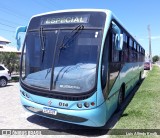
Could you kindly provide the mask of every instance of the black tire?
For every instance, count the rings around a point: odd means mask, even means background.
[[[118,100],[117,107],[117,111],[120,111],[121,109],[122,104],[124,100],[124,93],[122,87],[121,87],[119,91]]]
[[[0,87],[5,87],[7,84],[7,79],[5,78],[0,78]]]
[[[140,71],[139,77],[138,84],[141,84],[142,79],[142,75]]]

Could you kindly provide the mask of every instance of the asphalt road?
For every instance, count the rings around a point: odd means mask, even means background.
[[[122,115],[123,111],[130,101],[135,93],[139,86],[135,88],[133,93],[129,95],[122,107],[121,111],[113,115],[113,116],[103,128],[98,129],[76,125],[61,122],[49,119],[35,115],[23,109],[20,102],[19,91],[19,83],[9,83],[6,87],[0,88],[0,129],[46,129],[51,131],[47,131],[47,134],[53,134],[47,137],[58,137],[66,137],[66,135],[69,135],[69,137],[77,137],[75,138],[84,137],[104,137],[104,138],[108,137],[107,133],[109,128],[114,128],[115,125],[119,119]],[[33,136],[36,137],[38,136]]]
[[[19,84],[17,83],[9,83],[6,87],[0,88],[0,129],[46,129],[52,129],[49,133],[58,137],[66,137],[66,135],[71,135],[68,137],[79,137],[98,136],[103,137],[107,134],[107,130],[102,132],[103,131],[98,132],[99,130],[95,133],[95,130],[93,133],[93,129],[88,127],[84,127],[76,125],[65,123],[49,119],[38,116],[31,113],[27,111],[21,106],[19,94]],[[52,136],[48,136],[46,137],[50,137]]]

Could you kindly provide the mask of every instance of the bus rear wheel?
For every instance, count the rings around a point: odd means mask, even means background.
[[[138,84],[141,84],[142,78],[142,73],[140,71],[139,77]]]
[[[124,100],[124,92],[122,86],[119,91],[118,99],[117,110],[118,111],[120,111],[122,104]]]

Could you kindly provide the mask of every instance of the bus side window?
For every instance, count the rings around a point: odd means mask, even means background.
[[[114,85],[115,82],[117,78],[121,68],[121,56],[120,58],[122,51],[116,49],[115,41],[116,33],[112,32],[111,33],[111,37],[110,46],[110,50],[109,54],[110,58],[109,66],[108,69],[109,67],[108,71],[109,69],[108,73],[109,72],[108,91],[110,91]]]
[[[122,55],[123,59],[122,61],[124,62],[128,62],[128,45],[127,47],[128,39],[128,35],[127,37],[126,33],[123,33],[124,38],[122,39],[124,40],[123,45],[123,57]]]
[[[108,75],[107,76],[108,68],[108,53],[110,37],[109,38],[110,34],[108,34],[106,38],[103,51],[102,62],[102,67],[101,68],[102,72],[101,76],[102,75],[101,77],[102,89],[106,89],[104,90],[106,94],[107,89]]]
[[[129,38],[129,62],[133,62],[134,60],[134,55],[133,46],[133,42],[132,38]]]
[[[114,33],[112,33],[112,52],[111,50],[112,54],[112,62],[119,62],[120,60],[120,53],[116,48],[115,40],[116,34]]]

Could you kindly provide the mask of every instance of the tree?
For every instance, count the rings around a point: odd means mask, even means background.
[[[16,53],[10,52],[9,53],[1,52],[0,55],[0,63],[4,64],[8,69],[10,74],[14,71],[18,72],[19,70],[19,57]]]
[[[153,62],[155,62],[159,61],[159,57],[160,56],[156,55],[152,58]]]

